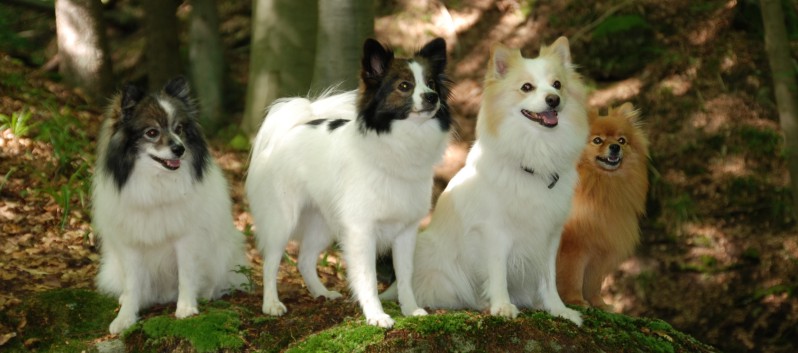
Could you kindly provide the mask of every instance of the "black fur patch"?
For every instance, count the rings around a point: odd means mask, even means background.
[[[331,132],[349,122],[351,120],[343,119],[338,119],[334,120],[331,120],[328,124],[328,130]]]
[[[317,126],[323,124],[328,119],[315,119],[317,120],[313,120],[306,123],[306,125],[313,126]]]

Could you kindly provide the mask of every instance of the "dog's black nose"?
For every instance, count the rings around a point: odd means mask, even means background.
[[[174,144],[170,146],[170,148],[173,154],[177,157],[181,157],[185,151],[185,147],[181,145],[175,144]]]
[[[424,101],[430,104],[434,104],[438,102],[438,97],[437,93],[423,93],[421,96]]]
[[[611,144],[609,147],[611,153],[613,154],[617,154],[620,152],[621,146],[618,144]]]
[[[557,95],[551,94],[546,96],[545,100],[547,105],[551,108],[553,108],[557,107],[560,103],[560,97]]]

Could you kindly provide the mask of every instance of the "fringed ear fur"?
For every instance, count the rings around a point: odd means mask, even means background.
[[[488,74],[489,78],[501,79],[505,77],[509,71],[510,68],[515,61],[521,58],[520,49],[511,49],[501,44],[495,44],[491,50],[490,67]]]
[[[558,56],[561,61],[567,65],[571,65],[571,56],[568,38],[561,36],[553,43],[549,46],[545,47],[541,49],[541,56],[548,55],[554,55]]]
[[[394,57],[393,52],[374,39],[369,38],[364,43],[362,63],[362,77],[365,82],[370,83],[375,80],[379,80],[385,73]]]
[[[190,98],[190,87],[188,82],[186,78],[182,76],[177,76],[166,83],[163,88],[163,92],[168,95],[183,101],[188,101]]]

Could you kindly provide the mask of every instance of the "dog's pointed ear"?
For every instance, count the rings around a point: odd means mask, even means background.
[[[136,106],[144,97],[144,92],[134,85],[130,84],[126,84],[122,90],[122,94],[120,102],[120,107],[122,114],[123,121],[131,116]]]
[[[374,39],[369,38],[365,41],[363,49],[362,68],[361,77],[368,85],[383,77],[390,64],[394,57],[393,52]]]
[[[491,49],[491,55],[489,69],[487,74],[489,78],[501,79],[506,76],[513,62],[521,58],[520,49],[511,49],[497,42]]]
[[[435,72],[440,72],[444,71],[447,60],[446,47],[446,41],[442,38],[438,37],[425,44],[415,55],[428,59],[432,63],[432,67]]]
[[[163,92],[168,95],[183,101],[188,101],[190,98],[190,88],[189,84],[187,80],[184,76],[177,76],[166,83],[163,88]]]
[[[567,65],[571,65],[571,56],[569,42],[566,36],[561,36],[553,43],[549,47],[544,47],[541,51],[541,56],[548,54],[551,55],[556,55],[561,61]]]
[[[623,116],[629,121],[634,124],[639,123],[639,110],[635,109],[634,105],[630,102],[626,102],[616,108],[616,111]]]

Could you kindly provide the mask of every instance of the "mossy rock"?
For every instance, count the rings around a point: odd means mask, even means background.
[[[104,336],[107,332],[109,324],[114,317],[117,304],[115,300],[92,291],[80,289],[58,289],[36,294],[27,299],[18,309],[0,314],[0,320],[19,330],[18,335],[2,348],[4,352],[62,352],[67,353],[92,351],[93,346],[91,340],[95,338]]]
[[[585,322],[581,328],[566,320],[537,311],[525,311],[517,318],[512,320],[472,312],[458,311],[421,317],[398,317],[395,327],[390,330],[382,330],[364,325],[362,321],[345,323],[309,336],[288,348],[287,352],[514,352],[654,352],[658,353],[697,352],[718,352],[714,348],[699,342],[687,335],[675,330],[668,324],[659,320],[641,319],[590,309],[583,311]]]
[[[241,334],[242,330],[241,313],[230,306],[227,302],[219,301],[210,306],[203,306],[199,315],[179,320],[169,313],[153,317],[140,321],[123,333],[126,349],[129,352],[239,352],[243,350],[245,342]]]

